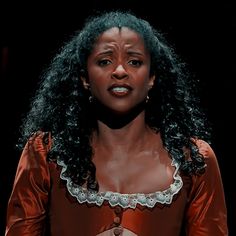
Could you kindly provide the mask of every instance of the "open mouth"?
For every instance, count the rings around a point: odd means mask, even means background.
[[[112,95],[120,97],[121,96],[125,96],[129,94],[131,94],[129,93],[133,90],[132,89],[129,85],[119,85],[115,84],[111,86],[111,88],[110,86],[108,90]]]

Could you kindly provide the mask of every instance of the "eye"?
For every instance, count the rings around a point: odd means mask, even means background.
[[[131,60],[127,63],[130,64],[130,65],[135,67],[139,67],[144,63],[140,60]]]
[[[106,59],[102,59],[98,61],[97,64],[102,67],[108,65],[112,63],[110,60]]]

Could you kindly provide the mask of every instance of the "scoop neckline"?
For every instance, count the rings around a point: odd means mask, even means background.
[[[136,208],[137,204],[140,204],[141,206],[145,206],[149,208],[153,208],[157,203],[164,204],[171,204],[173,200],[174,195],[175,195],[179,192],[183,185],[182,177],[179,174],[179,170],[180,164],[176,160],[172,159],[171,165],[175,167],[175,170],[173,174],[173,183],[169,187],[162,191],[158,191],[150,193],[122,193],[110,191],[102,192],[97,192],[89,190],[85,188],[74,183],[73,182],[70,177],[66,176],[67,165],[61,160],[57,160],[57,164],[62,167],[60,175],[61,179],[66,181],[66,185],[67,189],[71,196],[75,197],[80,204],[84,203],[95,204],[100,207],[106,200],[111,207],[119,206],[123,208]]]

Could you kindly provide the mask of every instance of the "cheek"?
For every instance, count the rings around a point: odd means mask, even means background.
[[[144,90],[147,90],[148,93],[148,89],[149,90],[152,83],[152,79],[150,77],[150,72],[148,68],[144,70],[143,70],[141,75],[142,77],[140,78],[143,78],[141,83],[140,83],[142,87],[143,85]]]
[[[101,69],[93,68],[95,69],[91,68],[88,72],[88,78],[90,85],[91,86],[95,85],[96,86],[98,84],[102,84],[105,80],[106,76],[103,71],[99,70]]]
[[[94,96],[104,96],[105,92],[107,89],[108,80],[106,75],[105,74],[98,71],[93,71],[88,75],[89,77],[90,91]]]
[[[136,85],[140,88],[143,88],[144,91],[148,90],[150,86],[151,80],[150,82],[149,73],[148,71],[145,71],[145,73],[141,73],[137,74],[135,81]]]
[[[136,72],[136,76],[133,77],[138,79],[137,80],[140,82],[138,83],[149,84],[150,78],[149,79],[150,75],[149,67],[147,66],[143,67],[141,68],[143,69],[141,69]]]

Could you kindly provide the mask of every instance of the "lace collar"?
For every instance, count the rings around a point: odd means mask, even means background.
[[[179,192],[183,185],[182,179],[178,172],[180,165],[173,159],[171,165],[175,167],[175,171],[173,175],[174,182],[170,186],[170,187],[163,191],[159,191],[152,193],[145,194],[143,193],[124,194],[122,193],[108,191],[106,192],[96,192],[87,190],[87,189],[73,183],[70,178],[65,175],[65,172],[67,168],[63,161],[59,160],[58,159],[57,164],[61,166],[62,170],[60,176],[61,180],[66,180],[66,185],[68,190],[71,195],[77,199],[79,203],[84,203],[86,202],[91,204],[95,204],[101,206],[105,200],[113,207],[118,205],[124,208],[136,208],[137,204],[151,208],[153,208],[156,203],[167,204],[171,204],[172,202],[173,196]]]

